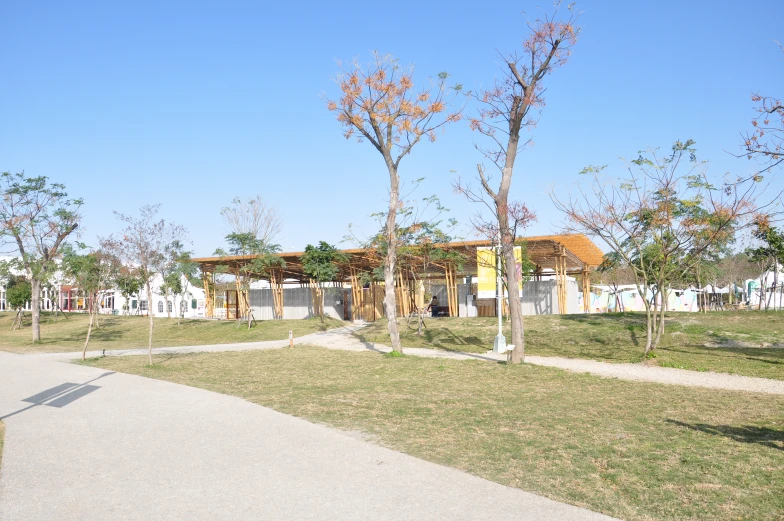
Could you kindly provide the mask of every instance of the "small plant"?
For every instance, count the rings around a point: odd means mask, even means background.
[[[398,351],[392,351],[383,355],[387,358],[400,358],[405,356],[404,354]]]

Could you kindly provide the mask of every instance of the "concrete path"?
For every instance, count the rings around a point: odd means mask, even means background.
[[[555,357],[527,356],[526,363],[559,368],[575,372],[592,374],[603,377],[676,385],[784,395],[784,380],[778,380],[743,376],[724,373],[703,372],[626,363],[609,363],[590,360]],[[296,338],[295,344],[310,344],[332,349],[355,351],[365,351],[369,350],[385,353],[392,351],[389,346],[361,341],[354,333],[365,324],[352,324]],[[163,354],[251,350],[281,348],[289,345],[288,340],[264,342],[159,348],[153,349],[154,354]],[[480,354],[422,348],[404,348],[405,354],[413,356],[462,360],[475,359],[496,362],[506,360],[506,356],[489,352]],[[25,355],[54,360],[69,360],[82,358],[80,353],[54,353]],[[133,349],[129,350],[106,351],[106,356],[119,356],[148,354],[146,349]],[[101,356],[101,351],[90,351],[87,356]]]
[[[503,520],[607,520],[611,518],[488,481],[377,446],[347,434],[267,409],[233,397],[166,382],[32,357],[0,352],[0,416],[6,424],[6,439],[0,479],[0,521],[208,520]]]

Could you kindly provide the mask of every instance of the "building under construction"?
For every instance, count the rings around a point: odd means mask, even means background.
[[[258,273],[248,274],[248,267],[255,256],[225,256],[193,259],[201,268],[205,294],[205,316],[213,318],[240,319],[252,314],[256,320],[305,318],[322,312],[337,319],[373,321],[383,316],[383,300],[387,288],[377,279],[384,259],[375,249],[343,249],[346,261],[339,263],[339,274],[333,282],[318,284],[304,273],[301,260],[302,252],[279,253],[281,264]],[[439,303],[438,315],[454,317],[495,316],[497,307],[495,290],[488,294],[488,274],[494,286],[494,266],[482,264],[483,252],[493,251],[490,241],[468,241],[431,245],[437,249],[450,255],[429,255],[420,252],[401,256],[396,275],[397,316],[407,316],[424,306],[431,295],[436,295]],[[585,235],[552,235],[520,239],[532,270],[522,274],[526,280],[521,293],[524,315],[586,312],[590,299],[582,299],[589,292],[591,272],[601,264],[604,253]],[[227,288],[226,277],[233,277]]]

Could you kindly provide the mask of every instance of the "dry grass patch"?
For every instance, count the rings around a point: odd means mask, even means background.
[[[383,445],[435,462],[455,467],[488,479],[629,520],[747,520],[780,519],[784,508],[784,397],[620,381],[570,373],[550,368],[408,357],[388,358],[375,353],[351,353],[307,347],[293,349],[157,357],[153,368],[137,359],[122,357],[91,360],[90,365],[172,381],[237,396],[274,409],[353,432],[360,432]]]
[[[672,313],[668,315],[665,335],[654,362],[662,366],[701,371],[710,371],[778,379],[784,379],[784,312],[714,312],[706,314]],[[640,362],[645,342],[645,315],[640,313],[571,315],[546,315],[525,317],[526,353],[532,355],[590,359],[617,363]],[[401,340],[404,346],[483,353],[492,348],[493,339],[497,332],[496,318],[440,318],[428,320],[424,336],[418,336],[415,329],[408,329],[405,319],[400,319]],[[358,332],[364,341],[389,344],[386,321],[379,321]],[[507,325],[505,334],[511,339],[511,333]]]
[[[182,320],[178,327],[176,318],[155,318],[153,346],[158,347],[236,343],[286,339],[290,330],[296,337],[341,326],[344,322],[326,317],[323,323],[317,318],[294,320],[261,321],[249,331],[246,324],[237,327],[237,323],[232,321],[200,320]],[[30,318],[29,313],[23,329],[11,331],[14,313],[0,313],[0,349],[17,353],[78,351],[82,349],[87,332],[88,318],[86,314],[69,314],[67,320],[61,316],[56,323],[52,314],[43,314],[41,328],[42,344],[33,344],[31,340]],[[92,332],[89,350],[111,349],[126,349],[147,347],[149,322],[147,317],[99,315],[98,320],[99,327]]]

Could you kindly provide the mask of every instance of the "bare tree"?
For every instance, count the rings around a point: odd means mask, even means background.
[[[462,109],[449,112],[450,92],[457,94],[462,86],[447,87],[448,73],[440,73],[437,79],[431,82],[430,88],[418,92],[414,91],[412,68],[402,68],[395,57],[374,53],[372,61],[367,66],[355,61],[347,68],[342,68],[335,80],[342,92],[341,99],[327,101],[327,108],[336,114],[338,120],[345,129],[344,136],[348,138],[355,137],[360,141],[368,140],[383,157],[390,179],[389,202],[385,228],[388,247],[384,261],[385,300],[384,305],[392,347],[395,352],[402,352],[396,318],[395,273],[397,258],[396,218],[400,203],[400,187],[399,164],[423,138],[435,141],[438,130],[449,123],[459,121]]]
[[[510,359],[512,363],[523,363],[525,348],[523,322],[516,270],[512,268],[515,264],[513,231],[508,218],[510,214],[509,196],[517,153],[531,140],[521,139],[521,128],[535,126],[537,113],[544,106],[544,79],[551,72],[566,62],[576,41],[579,30],[576,24],[577,15],[569,8],[569,15],[564,19],[558,19],[560,3],[556,3],[555,13],[546,15],[529,24],[529,34],[522,45],[522,50],[501,55],[504,62],[503,74],[490,89],[476,91],[473,96],[480,105],[479,114],[470,120],[471,128],[487,138],[488,145],[476,145],[477,149],[496,166],[502,176],[497,190],[490,187],[491,178],[480,164],[477,172],[482,188],[493,202],[495,208],[493,212],[497,219],[503,259],[506,267],[509,295],[509,309],[511,317],[512,342],[515,346]]]
[[[221,215],[229,232],[225,237],[230,246],[228,252],[219,247],[214,253],[221,256],[232,255],[254,256],[253,260],[240,267],[229,268],[229,266],[220,267],[221,271],[230,272],[234,275],[239,306],[238,323],[243,317],[247,318],[249,330],[255,322],[249,296],[250,287],[253,281],[264,275],[270,269],[283,263],[277,255],[281,247],[273,242],[282,229],[282,219],[275,208],[266,204],[259,194],[253,198],[244,201],[240,198],[235,198],[229,206],[221,209]]]
[[[238,197],[232,200],[231,205],[221,209],[221,214],[230,234],[245,235],[250,235],[256,240],[261,241],[265,244],[271,244],[282,229],[282,219],[276,208],[266,204],[259,194],[254,197],[244,200]]]
[[[47,176],[27,177],[22,173],[5,173],[0,174],[0,236],[15,247],[20,256],[20,262],[31,284],[32,339],[34,343],[40,343],[40,301],[42,284],[48,281],[56,269],[56,261],[66,240],[78,227],[82,217],[79,212],[83,203],[82,199],[68,199],[64,184],[56,183],[49,183]]]
[[[148,352],[149,364],[153,365],[152,354],[152,342],[154,325],[152,307],[152,281],[157,275],[171,271],[171,266],[176,264],[187,233],[184,227],[167,222],[162,219],[158,220],[157,215],[161,205],[146,205],[141,208],[139,217],[128,216],[115,212],[115,214],[126,226],[120,238],[110,238],[104,241],[105,247],[119,258],[134,271],[136,276],[142,281],[147,293],[147,308],[149,319]]]

